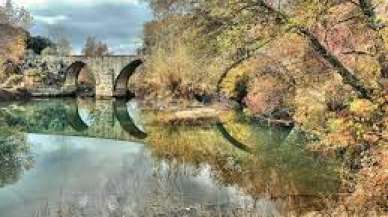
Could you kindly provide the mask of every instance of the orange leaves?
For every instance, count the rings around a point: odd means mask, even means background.
[[[259,76],[252,82],[247,95],[245,102],[248,108],[252,113],[257,114],[269,113],[280,107],[283,101],[283,97],[285,97],[286,89],[285,85],[281,83],[274,78],[269,76]]]

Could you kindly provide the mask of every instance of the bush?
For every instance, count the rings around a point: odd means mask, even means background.
[[[182,42],[175,42],[162,47],[154,47],[151,55],[147,59],[142,76],[142,81],[136,82],[136,90],[151,90],[155,95],[160,96],[191,98],[196,94],[205,95],[214,91],[215,84],[218,78],[204,68],[212,68],[204,64],[203,60],[195,57],[190,48]]]
[[[325,100],[328,107],[332,112],[338,112],[344,109],[347,105],[350,99],[356,97],[356,96],[349,85],[344,85],[341,78],[338,76],[333,75],[335,76],[329,76],[327,80],[321,88],[325,95]]]
[[[300,125],[303,130],[314,133],[318,134],[322,134],[324,130],[325,121],[328,108],[326,104],[324,95],[321,91],[309,88],[297,89],[296,93],[294,107],[295,105],[295,112],[293,117],[296,122]]]
[[[13,62],[8,60],[9,61],[6,61],[2,64],[0,66],[0,82],[4,82],[7,80],[9,80],[10,76],[19,75],[21,74],[21,69],[19,65],[14,63]]]
[[[368,119],[372,117],[374,113],[377,109],[377,105],[374,105],[371,101],[364,99],[356,99],[350,103],[349,110],[351,112],[356,116],[362,118],[366,118]]]
[[[1,87],[11,88],[16,86],[20,85],[23,80],[23,75],[11,75],[2,85],[1,83]]]
[[[44,49],[40,52],[40,55],[45,57],[50,56],[57,55],[58,53],[56,49],[51,47],[48,47]]]

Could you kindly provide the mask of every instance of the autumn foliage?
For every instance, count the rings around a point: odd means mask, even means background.
[[[310,0],[306,1],[238,0],[226,1],[221,0],[199,1],[171,0],[148,0],[155,15],[155,20],[147,24],[144,33],[146,55],[153,60],[146,64],[143,82],[157,92],[167,88],[175,96],[187,92],[177,91],[182,89],[193,90],[203,89],[206,93],[235,100],[245,107],[249,115],[260,116],[286,111],[297,127],[319,139],[310,144],[311,148],[331,152],[346,149],[355,154],[356,158],[366,158],[356,151],[362,145],[378,152],[386,152],[387,133],[388,33],[388,2],[379,0],[333,1]],[[375,168],[366,164],[360,168]],[[373,198],[363,198],[371,203]],[[387,165],[379,161],[376,165]]]

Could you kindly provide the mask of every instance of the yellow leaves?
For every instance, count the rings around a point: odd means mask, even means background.
[[[164,158],[173,158],[178,161],[196,163],[205,162],[209,160],[215,160],[217,155],[227,153],[231,154],[235,153],[235,149],[229,144],[215,128],[207,127],[183,125],[179,127],[162,124],[158,123],[159,118],[158,118],[156,123],[146,126],[149,135],[146,140],[146,144],[150,144],[150,148],[153,155]],[[155,116],[159,117],[159,115]]]
[[[340,114],[338,113],[332,113],[324,125],[327,131],[322,138],[322,144],[325,144],[327,147],[334,146],[335,148],[341,146],[349,146],[362,143],[373,144],[377,142],[379,138],[375,131],[375,125],[372,123],[375,123],[372,118],[376,117],[376,113],[379,107],[371,102],[371,101],[363,99],[355,99],[350,102],[348,107],[343,109]]]
[[[367,122],[355,120],[351,115],[347,117],[338,117],[329,119],[327,122],[328,133],[324,138],[323,143],[327,145],[344,146],[349,146],[362,143],[373,144],[379,141],[379,136],[373,131],[373,127]]]
[[[239,94],[238,93],[236,90],[236,85],[237,83],[248,79],[246,79],[250,73],[251,72],[249,64],[243,64],[239,66],[241,67],[237,67],[231,70],[227,77],[224,80],[222,84],[222,92],[227,95],[226,96],[231,97],[235,97]]]
[[[345,124],[346,120],[343,118],[332,118],[328,120],[327,123],[328,128],[329,132],[336,132],[341,131],[345,129],[346,129],[346,125]]]
[[[341,131],[343,132],[339,132],[331,133],[327,134],[324,140],[323,139],[323,143],[329,146],[333,146],[336,148],[341,147],[345,147],[356,144],[356,141],[351,131]]]
[[[375,105],[371,102],[369,100],[363,99],[355,99],[354,101],[350,103],[349,110],[351,112],[355,115],[362,118],[371,118],[374,114],[374,113],[377,109],[377,105]]]
[[[248,26],[242,25],[240,26],[234,26],[232,27],[228,30],[223,32],[216,38],[217,44],[220,50],[222,51],[240,48],[244,46],[246,42],[246,38],[248,31]]]
[[[376,0],[375,5],[375,9],[377,17],[377,20],[383,23],[387,24],[388,22],[388,1],[384,0]]]
[[[308,88],[303,88],[297,90],[295,98],[295,112],[293,118],[303,129],[313,133],[320,134],[322,133],[324,122],[326,118],[325,116],[327,111],[327,107],[325,101],[324,95],[321,91]]]
[[[388,141],[388,115],[386,115],[383,117],[383,120],[382,129],[383,134],[382,136],[383,140]],[[388,105],[385,105],[385,106],[384,110],[385,114],[387,114],[388,112]]]
[[[293,15],[289,20],[291,25],[303,26],[308,28],[314,25],[319,17],[321,13],[325,8],[326,6],[323,4],[318,0],[309,0],[305,1],[300,1],[296,3],[295,4]]]
[[[388,28],[385,28],[381,30],[380,33],[382,40],[383,38],[384,47],[384,51],[387,52],[388,52]]]
[[[169,85],[169,82],[172,82],[171,78],[177,81],[181,79],[187,75],[186,72],[190,72],[193,67],[192,64],[193,62],[189,59],[192,59],[188,54],[183,46],[176,45],[168,49],[158,48],[152,51],[152,55],[148,58],[152,61],[147,61],[146,70],[151,73],[159,80],[161,84]]]
[[[350,113],[342,110],[344,117],[340,116],[335,112],[329,112],[328,109],[327,104],[332,98],[331,94],[327,92],[327,86],[325,87],[318,87],[315,89],[310,88],[298,89],[295,98],[295,109],[294,120],[300,125],[302,129],[316,134],[321,136],[323,144],[329,147],[334,145],[335,147],[352,145],[356,144],[362,140],[366,132],[368,132],[370,127],[367,123],[360,122],[353,120],[352,116],[344,115]],[[367,100],[360,99],[356,99],[349,105],[349,110],[352,114],[365,119],[372,116],[377,107]],[[341,101],[346,100],[341,98]]]
[[[356,67],[355,65],[357,75],[361,78],[368,87],[374,88],[378,88],[378,82],[380,78],[381,72],[381,67],[377,59],[374,57],[364,55],[357,57],[356,63]]]
[[[348,19],[352,17],[354,17],[354,20],[357,16],[361,15],[360,11],[356,5],[351,2],[346,2],[346,1],[342,3],[334,6],[328,9],[327,13],[330,18],[331,24],[333,25],[337,24],[337,23]]]

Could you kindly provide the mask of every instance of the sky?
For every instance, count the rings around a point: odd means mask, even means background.
[[[65,36],[71,40],[74,54],[79,54],[88,36],[95,36],[97,39],[107,43],[113,53],[118,54],[127,54],[134,53],[138,47],[142,46],[142,27],[144,23],[152,19],[152,14],[144,0],[12,0],[16,5],[21,6],[29,10],[34,18],[34,25],[30,30],[33,35],[39,35],[48,36],[48,26],[59,26],[64,30]],[[6,1],[0,0],[0,3]]]

